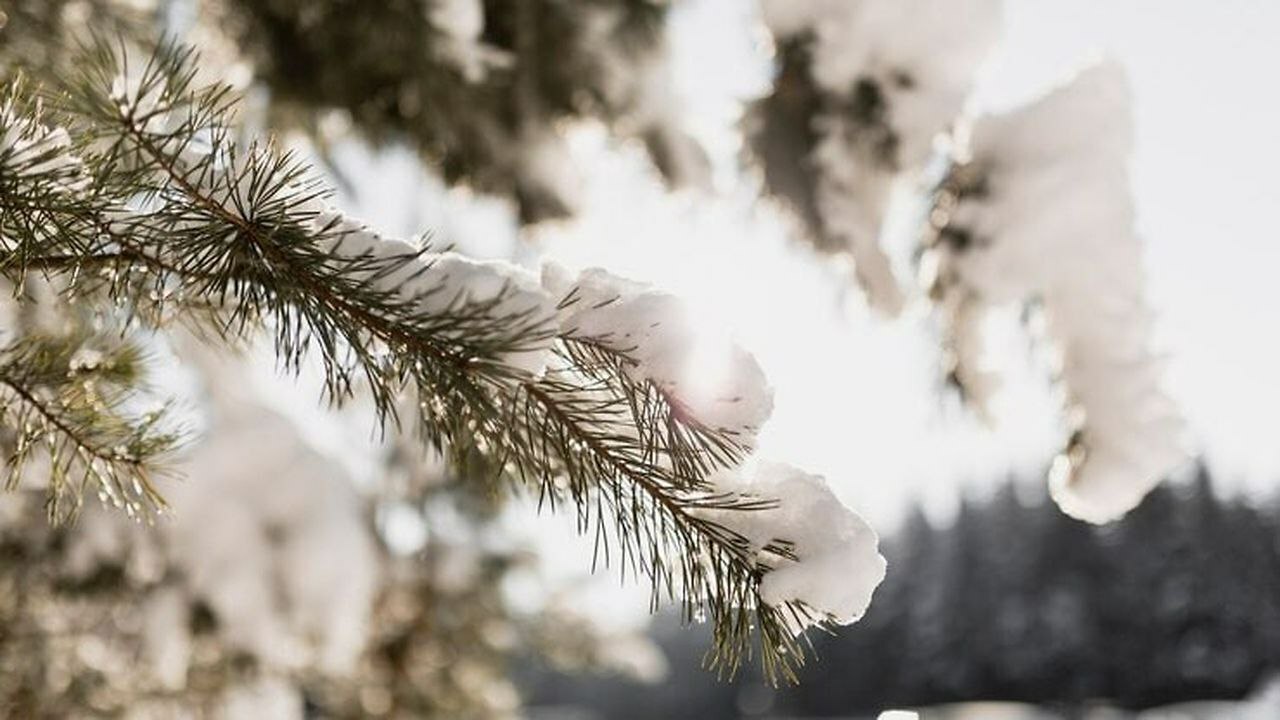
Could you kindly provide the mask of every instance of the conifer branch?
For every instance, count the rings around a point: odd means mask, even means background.
[[[16,286],[37,271],[66,299],[110,300],[103,308],[122,306],[128,317],[162,331],[173,318],[195,323],[219,337],[245,341],[264,327],[272,335],[281,368],[296,373],[307,356],[319,354],[328,401],[339,404],[360,393],[372,398],[382,427],[412,420],[426,443],[451,453],[460,466],[474,467],[477,454],[488,474],[531,485],[543,499],[573,503],[582,531],[595,530],[597,560],[650,580],[655,604],[663,597],[682,601],[686,620],[708,613],[717,641],[708,661],[725,673],[734,673],[757,639],[767,676],[791,679],[804,657],[793,631],[815,619],[803,603],[765,604],[758,591],[765,568],[747,539],[713,519],[716,512],[759,512],[774,502],[714,490],[708,477],[741,461],[751,444],[731,430],[710,427],[656,383],[631,376],[639,362],[629,352],[557,327],[554,318],[517,302],[520,292],[509,280],[498,293],[483,298],[449,286],[441,254],[375,241],[323,207],[324,191],[301,161],[264,144],[238,149],[230,131],[236,103],[226,86],[197,87],[191,50],[165,45],[137,66],[124,51],[99,40],[86,49],[81,73],[30,102],[16,91],[2,114],[0,168],[0,274]],[[155,434],[156,421],[136,422],[119,413],[120,400],[85,406],[74,393],[52,404],[7,373],[0,376],[12,399],[2,418],[13,428],[36,413],[52,455],[72,447],[89,483],[109,495],[124,488],[155,506],[161,502],[149,480],[151,461],[172,447],[172,437]],[[46,383],[69,389],[77,379],[66,364],[51,363]],[[547,350],[546,371],[533,372],[512,358]],[[405,393],[417,399],[415,418],[400,417]],[[774,558],[790,556],[785,542],[766,547]]]
[[[123,409],[134,394],[143,361],[138,347],[106,338],[33,336],[0,351],[0,422],[13,433],[6,461],[6,489],[15,489],[37,456],[49,480],[49,516],[56,521],[64,520],[78,510],[82,491],[91,487],[104,499],[138,518],[165,507],[152,476],[164,470],[161,459],[177,446],[179,435],[163,429],[164,409],[132,415]]]

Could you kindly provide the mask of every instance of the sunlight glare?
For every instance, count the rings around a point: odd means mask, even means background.
[[[690,401],[699,406],[722,399],[726,392],[731,392],[735,381],[733,373],[732,341],[723,329],[723,325],[705,317],[695,316],[692,320],[694,331],[693,345],[689,350],[681,375],[681,385]]]

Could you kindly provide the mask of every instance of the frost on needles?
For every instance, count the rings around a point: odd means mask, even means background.
[[[596,535],[597,558],[652,582],[653,598],[682,601],[686,618],[707,613],[716,638],[709,662],[728,673],[757,650],[767,675],[791,679],[805,656],[794,632],[810,624],[849,622],[861,614],[883,571],[874,534],[813,476],[769,464],[742,469],[772,408],[772,394],[753,357],[737,346],[726,347],[728,371],[710,387],[688,373],[688,355],[699,334],[677,298],[595,269],[576,275],[551,267],[540,278],[505,262],[480,262],[381,236],[333,209],[305,164],[268,144],[237,145],[230,123],[236,102],[225,86],[198,86],[191,52],[171,45],[143,58],[96,43],[61,86],[33,91],[12,87],[0,121],[1,274],[14,287],[38,283],[64,311],[72,307],[91,326],[127,336],[163,332],[181,324],[217,346],[269,334],[282,370],[296,373],[306,357],[320,360],[328,402],[370,397],[381,426],[403,425],[477,475],[508,479],[575,513],[581,530]],[[74,403],[79,380],[69,352],[22,355],[34,340],[13,327],[9,355],[40,371],[0,376],[4,421],[12,427],[34,414],[43,419],[40,439],[60,474],[59,497],[106,482],[132,513],[161,508],[164,484],[153,479],[154,462],[173,451],[177,437],[159,432],[163,413],[132,417],[126,391],[136,374],[111,376],[124,390]],[[746,486],[724,479],[740,471],[757,474]]]

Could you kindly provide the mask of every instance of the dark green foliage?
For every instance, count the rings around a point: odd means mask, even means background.
[[[841,94],[819,87],[812,74],[813,33],[805,32],[798,35],[777,38],[777,72],[771,92],[751,106],[745,120],[746,160],[760,165],[766,192],[786,202],[808,229],[808,238],[817,249],[829,252],[848,251],[848,238],[832,229],[820,206],[820,188],[829,170],[816,166],[815,155],[822,140],[820,129],[827,133],[838,127],[849,147],[856,150],[846,161],[872,168],[895,171],[899,163],[899,138],[889,123],[888,104],[883,87],[873,78],[860,78]],[[892,81],[904,87],[913,81],[908,75],[897,74]]]
[[[814,123],[823,106],[823,97],[809,73],[811,38],[805,36],[780,40],[778,44],[778,71],[774,81],[773,92],[755,104],[747,118],[747,130],[752,156],[759,162],[768,192],[788,202],[811,231],[816,245],[830,251],[844,250],[846,242],[841,238],[832,238],[821,232],[822,220],[817,201],[819,173],[810,159],[819,139]]]
[[[645,141],[665,176],[682,183],[690,171],[673,155],[691,147],[687,139],[661,126],[658,118],[637,118],[651,72],[660,72],[666,4],[659,0],[486,0],[481,37],[459,41],[431,23],[432,0],[228,0],[242,51],[254,62],[259,80],[270,89],[275,125],[301,127],[317,134],[319,113],[332,109],[348,112],[356,130],[375,142],[405,141],[449,182],[516,199],[522,222],[568,216],[573,201],[544,179],[530,156],[559,133],[557,125],[573,119],[597,118]]]

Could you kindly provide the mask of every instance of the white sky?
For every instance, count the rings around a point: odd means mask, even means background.
[[[759,357],[776,389],[776,412],[763,438],[765,453],[825,474],[848,503],[882,526],[891,525],[913,497],[944,513],[962,486],[985,486],[1013,471],[1034,476],[1047,464],[1059,443],[1054,401],[1011,317],[1001,323],[1003,354],[1014,373],[993,429],[938,401],[935,344],[922,312],[887,324],[870,317],[849,284],[848,268],[817,259],[788,237],[788,225],[775,208],[757,203],[750,182],[735,171],[740,139],[731,131],[743,98],[760,94],[769,78],[768,43],[754,22],[752,4],[735,0],[691,0],[677,7],[672,37],[681,92],[680,108],[718,162],[714,196],[674,196],[662,190],[636,147],[611,148],[600,128],[584,128],[572,137],[586,199],[576,222],[534,233],[518,252],[529,264],[548,256],[578,267],[596,265],[659,284],[684,296],[712,325],[729,327]],[[1280,102],[1268,71],[1280,65],[1280,2],[1006,0],[1006,34],[981,81],[975,105],[1000,108],[1034,96],[1099,51],[1114,55],[1129,69],[1135,97],[1137,152],[1132,166],[1141,233],[1147,242],[1151,301],[1160,314],[1158,346],[1170,355],[1170,389],[1181,403],[1201,444],[1230,488],[1270,488],[1280,476],[1280,444],[1272,435],[1280,425],[1280,339],[1265,311],[1280,306],[1280,290],[1268,277],[1280,254],[1270,235],[1280,191],[1269,170],[1280,166]],[[340,164],[355,177],[378,177],[371,190],[348,202],[375,225],[403,233],[432,229],[472,254],[506,254],[514,227],[506,205],[444,190],[401,152],[371,156],[353,149],[340,155]]]

